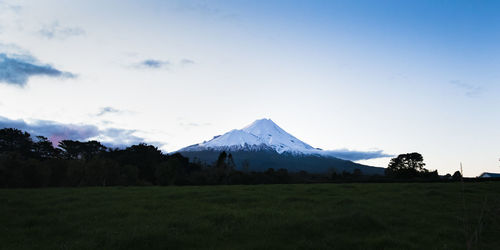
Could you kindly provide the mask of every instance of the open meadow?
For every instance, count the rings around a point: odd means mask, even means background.
[[[463,192],[461,183],[313,184],[276,185],[155,187],[106,187],[27,189],[0,189],[0,249],[7,249],[243,249],[468,249],[498,249],[500,245],[500,182],[484,182],[480,183],[466,183]]]

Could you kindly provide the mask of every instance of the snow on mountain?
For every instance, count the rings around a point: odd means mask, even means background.
[[[261,139],[263,143],[275,149],[278,153],[287,152],[303,152],[308,151],[314,149],[314,148],[293,136],[282,129],[277,125],[270,119],[261,119],[257,120],[248,126],[241,130],[247,133],[254,135]]]
[[[293,172],[305,171],[313,173],[325,173],[333,169],[339,173],[345,171],[352,172],[356,169],[360,169],[364,174],[384,174],[384,168],[366,166],[352,161],[363,159],[369,159],[387,156],[380,151],[363,152],[361,151],[350,151],[346,149],[338,150],[323,150],[315,148],[300,140],[285,131],[269,119],[260,119],[241,129],[232,130],[220,136],[216,136],[211,140],[183,148],[177,151],[186,157],[208,164],[212,164],[218,157],[221,151],[230,151],[235,160],[236,166],[250,165],[253,171],[265,171],[270,168],[278,169],[283,168]]]
[[[294,154],[315,154],[322,155],[326,152],[319,149],[316,149],[288,133],[281,128],[270,119],[260,119],[255,121],[251,124],[239,130],[232,130],[220,136],[216,136],[212,140],[184,148],[178,151],[190,151],[213,150],[249,150],[272,149],[280,154],[286,152]]]

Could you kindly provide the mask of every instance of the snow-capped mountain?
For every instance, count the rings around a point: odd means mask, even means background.
[[[200,161],[211,165],[222,151],[226,151],[232,154],[237,167],[249,164],[251,169],[255,171],[264,171],[270,168],[278,169],[283,168],[295,172],[303,170],[314,173],[324,173],[330,171],[335,171],[339,172],[346,171],[351,172],[355,169],[360,169],[363,173],[370,174],[383,174],[383,168],[372,167],[337,158],[332,151],[326,151],[315,148],[291,135],[281,128],[270,119],[260,119],[241,129],[232,130],[220,136],[216,136],[212,139],[208,141],[183,148],[177,151],[192,160]]]
[[[222,150],[226,150],[230,151],[241,150],[245,150],[252,151],[264,149],[271,149],[280,154],[286,152],[294,154],[321,154],[321,149],[316,149],[288,133],[281,128],[270,119],[260,119],[255,121],[251,124],[241,129],[232,130],[222,135],[214,137],[212,140],[197,144],[184,148],[178,151]]]

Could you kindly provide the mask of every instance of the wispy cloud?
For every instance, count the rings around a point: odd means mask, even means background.
[[[184,66],[188,65],[195,64],[195,60],[194,62],[193,60],[184,58],[185,59],[181,59],[180,61],[180,65]]]
[[[324,151],[324,154],[330,156],[346,160],[357,161],[362,160],[366,160],[380,158],[391,157],[394,155],[387,154],[382,151],[384,150],[368,151],[359,151],[344,149],[341,149],[337,150],[328,150]]]
[[[53,22],[52,24],[43,26],[39,31],[39,34],[43,37],[50,39],[66,39],[73,36],[77,36],[84,35],[86,31],[79,27],[72,27],[62,26],[57,22]]]
[[[181,59],[177,61],[175,60],[168,60],[149,58],[150,59],[145,59],[141,61],[133,63],[132,63],[128,66],[135,69],[155,70],[159,70],[164,69],[168,70],[175,69],[175,67],[188,67],[188,66],[196,64],[197,63],[193,60],[186,58]],[[138,55],[134,53],[129,53],[132,57],[136,57]]]
[[[21,5],[13,4],[8,3],[4,1],[0,1],[0,10],[7,10],[17,12],[21,11],[22,9]]]
[[[23,55],[0,53],[0,82],[23,87],[25,86],[30,78],[34,76],[42,76],[62,78],[74,78],[77,76],[72,73],[59,70],[48,64],[44,64],[40,63],[37,59],[29,55]]]
[[[211,126],[212,124],[208,122],[199,122],[193,121],[189,119],[182,117],[177,117],[178,125],[183,128],[187,130],[191,129],[192,128],[202,127]]]
[[[180,122],[179,124],[180,126],[185,128],[187,129],[197,127],[207,126],[211,126],[211,123],[204,123],[188,122]]]
[[[132,145],[145,142],[145,139],[134,134],[138,131],[136,130],[132,130],[116,128],[108,128],[100,131],[99,135],[95,138],[101,141],[106,145],[110,147],[114,147],[121,148]],[[155,141],[155,143],[147,142],[153,144],[157,144]]]
[[[460,81],[461,80],[453,80],[449,82],[456,87],[457,87],[465,91],[465,95],[468,97],[475,97],[482,94],[483,90],[480,86],[474,85]]]
[[[15,128],[26,131],[34,135],[39,135],[46,136],[55,146],[62,140],[73,140],[84,141],[96,139],[108,146],[115,147],[123,147],[144,142],[152,144],[156,146],[161,147],[165,143],[147,141],[143,138],[135,135],[138,130],[133,130],[117,128],[111,128],[101,129],[94,125],[84,124],[68,124],[45,120],[36,120],[29,122],[21,119],[15,120],[0,116],[0,128]]]
[[[155,59],[147,59],[145,60],[140,62],[136,64],[135,65],[136,68],[143,69],[161,69],[166,68],[172,64],[168,61],[159,60]]]
[[[100,109],[100,111],[95,115],[97,116],[101,116],[112,113],[120,113],[123,111],[107,106],[109,107],[104,107]]]

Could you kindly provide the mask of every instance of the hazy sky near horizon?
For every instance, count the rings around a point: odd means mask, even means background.
[[[52,0],[0,1],[0,122],[55,127],[69,136],[71,131],[120,144],[143,140],[160,145],[163,150],[170,151],[206,140],[235,128],[241,128],[259,118],[270,118],[288,132],[312,146],[325,149],[378,150],[391,154],[418,152],[422,154],[429,169],[438,169],[440,174],[453,173],[463,161],[465,175],[474,176],[484,172],[500,172],[500,1],[234,1],[58,1]],[[380,158],[361,162],[386,167],[390,158]]]

